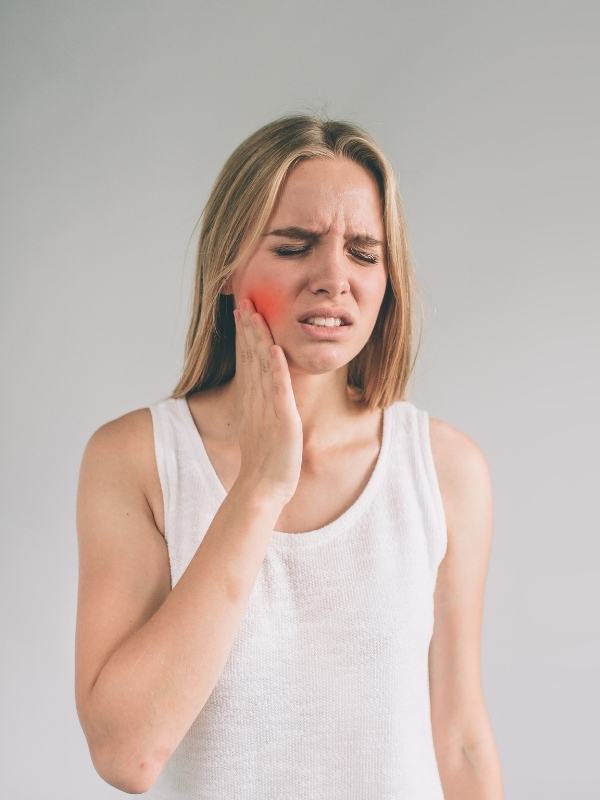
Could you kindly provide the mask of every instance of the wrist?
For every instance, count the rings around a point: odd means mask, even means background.
[[[238,502],[242,502],[250,506],[258,512],[270,513],[279,516],[281,511],[288,501],[279,493],[271,487],[264,486],[258,481],[247,478],[242,476],[238,476],[231,490]]]

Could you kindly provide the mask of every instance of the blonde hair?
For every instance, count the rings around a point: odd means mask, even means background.
[[[411,261],[401,200],[393,170],[385,155],[367,132],[352,122],[328,119],[320,115],[299,114],[280,117],[256,130],[234,150],[220,171],[199,219],[202,223],[198,246],[190,322],[186,336],[183,372],[170,397],[179,397],[229,381],[235,373],[235,328],[232,294],[221,294],[224,285],[256,245],[270,217],[281,186],[289,170],[300,161],[306,159],[345,157],[364,167],[375,177],[382,201],[388,269],[388,280],[379,313],[371,335],[363,348],[348,364],[348,385],[356,395],[356,400],[371,408],[383,408],[403,397],[417,357],[412,355],[414,298],[416,283]]]

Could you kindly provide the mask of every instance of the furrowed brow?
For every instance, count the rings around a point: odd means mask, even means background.
[[[264,233],[262,237],[271,236],[277,236],[289,239],[314,242],[318,242],[323,234],[317,231],[295,226],[277,229]],[[383,246],[383,242],[365,233],[345,236],[345,240],[370,246]]]

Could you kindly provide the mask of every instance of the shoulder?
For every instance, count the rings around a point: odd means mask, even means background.
[[[124,455],[128,454],[133,455],[147,437],[148,432],[152,430],[152,422],[150,409],[146,407],[132,410],[102,424],[92,432],[86,445],[99,449],[113,449]]]
[[[464,528],[465,518],[470,516],[485,517],[491,513],[492,494],[490,465],[482,449],[477,442],[463,431],[442,420],[430,415],[430,435],[432,452],[445,511],[448,529]]]
[[[153,438],[153,424],[149,406],[127,412],[102,424],[92,432],[86,443],[83,456],[83,461],[94,464],[100,461],[113,465],[120,475],[130,478],[137,483],[146,495],[149,484],[148,479],[151,472],[154,457]]]

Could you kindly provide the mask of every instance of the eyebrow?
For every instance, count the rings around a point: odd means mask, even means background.
[[[263,237],[270,236],[277,236],[297,240],[317,242],[323,234],[320,232],[296,226],[291,226],[286,228],[276,229],[263,234]],[[345,240],[359,243],[371,246],[383,246],[384,243],[365,233],[345,236]]]

